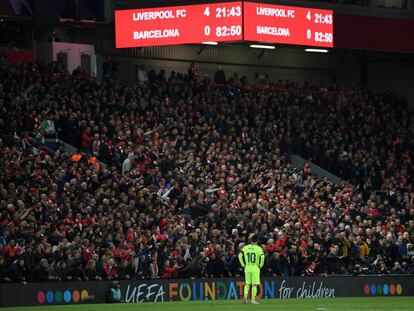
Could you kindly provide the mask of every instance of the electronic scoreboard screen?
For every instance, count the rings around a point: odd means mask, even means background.
[[[295,7],[248,2],[244,2],[244,40],[249,41],[298,45],[324,47],[333,47],[333,11],[309,8]]]
[[[116,48],[138,47],[168,45],[187,44],[193,43],[210,42],[237,41],[243,39],[243,12],[242,1],[238,2],[232,2],[208,4],[164,7],[144,9],[119,10],[115,11],[115,22],[116,44]]]
[[[233,2],[202,4],[139,9],[115,10],[115,22],[116,44],[117,48],[188,44],[207,42],[248,41],[321,47],[333,47],[333,11],[309,8],[276,5],[260,3],[239,1]]]

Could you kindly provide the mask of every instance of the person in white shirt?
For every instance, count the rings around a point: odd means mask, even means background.
[[[138,85],[143,86],[141,85],[145,85],[148,81],[148,77],[143,65],[140,65],[139,69],[138,70],[137,75]]]
[[[123,176],[128,172],[131,170],[132,165],[132,161],[133,161],[135,157],[133,153],[130,153],[127,158],[123,161],[122,168],[122,176]]]

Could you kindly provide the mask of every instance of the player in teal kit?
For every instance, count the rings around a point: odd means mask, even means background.
[[[257,245],[258,239],[257,235],[253,235],[251,238],[251,244],[244,246],[238,257],[241,265],[244,269],[245,273],[245,278],[244,295],[243,302],[247,304],[247,297],[249,292],[251,286],[251,300],[252,304],[258,304],[255,299],[257,292],[257,287],[260,283],[260,270],[263,266],[264,262],[264,253],[262,248]]]

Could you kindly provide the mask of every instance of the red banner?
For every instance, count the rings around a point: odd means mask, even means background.
[[[414,52],[414,20],[405,20],[363,16],[358,16],[343,14],[335,14],[335,47],[344,48],[379,50],[407,52]]]
[[[33,62],[34,58],[34,54],[33,51],[27,50],[18,50],[10,49],[12,50],[7,50],[6,53],[10,65],[14,65],[18,62],[22,63],[26,63]]]

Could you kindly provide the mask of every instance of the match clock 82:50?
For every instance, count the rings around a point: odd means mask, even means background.
[[[233,25],[231,26],[217,26],[215,29],[215,35],[218,37],[239,36],[242,34],[242,26],[240,25]],[[211,27],[207,24],[204,29],[204,34],[208,37],[211,33]]]

